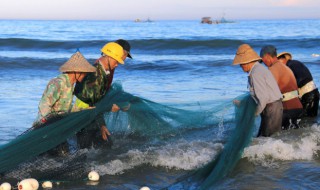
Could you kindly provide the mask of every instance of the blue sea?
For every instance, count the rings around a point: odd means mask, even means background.
[[[317,86],[320,86],[320,20],[239,20],[233,23],[223,24],[201,24],[200,20],[188,21],[164,21],[144,22],[122,21],[40,21],[18,20],[0,20],[0,145],[6,144],[30,127],[37,116],[39,100],[49,80],[59,74],[59,68],[78,49],[92,64],[100,55],[100,50],[105,43],[119,39],[127,39],[131,45],[131,52],[133,59],[126,59],[124,66],[120,64],[116,70],[114,81],[121,83],[126,92],[161,104],[190,110],[211,108],[220,109],[223,115],[223,104],[247,92],[247,74],[238,66],[231,65],[239,44],[248,43],[259,53],[263,45],[275,45],[279,53],[283,51],[290,52],[296,60],[302,61],[310,70]],[[94,184],[79,180],[54,183],[54,189],[125,189],[132,190],[147,186],[151,189],[183,189],[174,185],[184,176],[208,163],[221,151],[232,130],[225,126],[222,115],[216,125],[192,129],[185,133],[172,134],[172,137],[145,142],[123,137],[114,140],[114,146],[108,152],[92,149],[85,150],[88,158],[83,164],[88,171],[95,170],[100,174],[100,182]],[[305,120],[303,129],[283,131],[269,138],[253,138],[252,143],[245,149],[241,159],[231,173],[216,185],[214,189],[264,190],[268,189],[301,190],[320,189],[320,117]],[[32,177],[32,168],[22,168],[8,174],[10,178],[22,179]],[[54,166],[59,166],[59,161],[47,161]],[[117,133],[117,128],[109,127],[111,133]],[[5,179],[0,177],[0,184]]]

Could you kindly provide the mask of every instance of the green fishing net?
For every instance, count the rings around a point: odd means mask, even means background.
[[[175,108],[150,101],[133,95],[124,91],[120,83],[115,83],[102,100],[96,104],[96,108],[68,114],[63,118],[48,125],[34,130],[29,130],[25,133],[19,136],[7,144],[0,146],[0,173],[3,173],[14,168],[23,162],[28,161],[66,141],[69,138],[74,137],[76,133],[83,129],[88,129],[92,128],[92,124],[99,115],[104,114],[108,128],[113,129],[122,130],[126,133],[148,138],[163,136],[167,136],[171,134],[175,134],[179,131],[191,128],[202,127],[218,120],[214,113],[206,111],[192,111]],[[116,113],[109,113],[113,104],[117,104],[120,108],[124,109],[129,107],[128,111]]]
[[[231,172],[234,168],[241,157],[244,149],[251,141],[254,134],[256,104],[250,95],[245,95],[236,99],[241,103],[235,106],[235,128],[228,140],[223,149],[216,158],[202,168],[197,171],[195,175],[197,178],[204,179],[201,185],[201,189],[210,189],[216,182],[220,180]]]
[[[249,144],[254,132],[254,113],[256,108],[256,104],[249,95],[237,98],[241,103],[235,107],[235,112],[232,110],[233,104],[231,100],[223,101],[218,105],[216,101],[214,106],[210,109],[202,109],[200,105],[186,106],[193,109],[181,109],[161,104],[139,97],[133,95],[124,91],[120,83],[114,83],[109,91],[101,101],[97,103],[95,109],[90,109],[77,112],[71,113],[56,121],[43,127],[33,130],[29,130],[5,145],[0,146],[0,173],[5,173],[16,168],[21,164],[32,161],[36,157],[65,142],[69,138],[73,137],[82,129],[90,130],[96,126],[91,124],[103,113],[109,130],[136,136],[140,138],[149,138],[150,140],[161,137],[165,137],[169,138],[187,131],[186,134],[190,134],[187,130],[193,130],[199,128],[199,130],[215,127],[219,127],[221,121],[235,124],[230,135],[228,134],[226,143],[223,150],[214,160],[195,172],[193,176],[201,181],[201,189],[209,189],[213,184],[230,173],[237,163],[240,158],[244,148]],[[110,112],[111,108],[113,104],[117,104],[123,111],[115,113]],[[235,120],[232,119],[235,113]],[[210,105],[207,101],[206,106]],[[214,141],[217,137],[213,136]]]
[[[240,103],[234,104],[235,110],[233,113],[233,118],[231,121],[234,125],[232,129],[228,135],[226,135],[226,142],[223,149],[219,153],[213,160],[206,164],[202,167],[193,171],[177,180],[178,181],[174,184],[163,189],[199,189],[204,190],[211,189],[215,189],[218,182],[231,173],[241,157],[245,147],[248,146],[254,136],[255,130],[255,119],[256,103],[249,94],[245,94],[236,98]]]

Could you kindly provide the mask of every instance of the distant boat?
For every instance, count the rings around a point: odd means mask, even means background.
[[[202,17],[201,22],[202,24],[206,23],[204,24],[212,24],[213,23],[211,19],[211,17]]]
[[[234,21],[229,20],[225,19],[225,13],[222,13],[222,14],[221,18],[216,20],[216,22],[215,20],[216,24],[220,24],[221,22],[221,24],[230,23],[234,23]]]
[[[146,22],[150,23],[151,22],[155,22],[149,18],[145,20],[137,19],[135,19],[134,22]]]
[[[226,20],[224,16],[223,15],[220,19],[212,20],[211,17],[202,17],[201,22],[201,23],[212,24],[221,24],[230,23],[234,23],[234,21]]]
[[[224,16],[222,16],[221,19],[217,20],[216,21],[217,24],[223,23],[221,24],[226,23],[235,23],[235,22],[230,20],[226,20]]]
[[[149,18],[144,22],[155,22]]]

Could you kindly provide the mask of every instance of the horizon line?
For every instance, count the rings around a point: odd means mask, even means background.
[[[93,19],[35,19],[29,18],[25,19],[19,18],[21,19],[13,18],[0,18],[0,21],[130,21],[135,22],[136,19]],[[234,21],[251,20],[255,21],[260,20],[320,20],[320,18],[268,18],[270,19],[264,18],[255,18],[257,19],[249,18],[243,18],[241,19],[226,19],[229,21]],[[197,19],[149,19],[152,21],[199,21],[197,20],[201,21],[201,18]],[[143,22],[148,19],[141,19],[140,18],[141,22]],[[218,19],[214,19],[212,20],[216,20]]]

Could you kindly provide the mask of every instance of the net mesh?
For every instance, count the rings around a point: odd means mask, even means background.
[[[170,135],[171,133],[175,133],[184,129],[206,126],[218,120],[216,114],[220,110],[210,111],[192,111],[170,107],[147,100],[133,95],[124,91],[120,83],[114,83],[112,87],[101,101],[97,103],[95,109],[90,109],[78,112],[70,113],[61,119],[50,124],[44,127],[39,128],[35,130],[29,130],[8,143],[4,145],[0,146],[0,174],[14,168],[22,162],[27,161],[51,149],[64,142],[69,138],[74,137],[75,134],[84,128],[89,129],[93,126],[92,124],[99,115],[104,114],[107,122],[107,126],[113,128],[117,128],[118,132],[122,130],[126,133],[148,138]],[[109,113],[113,104],[117,104],[121,108],[126,108],[131,107],[125,112],[113,113]]]
[[[217,157],[202,168],[196,171],[195,177],[203,181],[201,184],[200,189],[210,189],[213,185],[224,177],[228,175],[234,168],[241,157],[244,149],[251,141],[254,134],[256,104],[250,95],[244,95],[237,98],[241,103],[235,107],[235,122],[236,126],[232,133],[228,138],[223,150],[219,153]]]
[[[235,117],[233,122],[232,118],[234,113],[231,109],[233,105],[231,101],[223,102],[216,104],[214,108],[202,110],[198,104],[196,109],[188,110],[184,109],[180,109],[153,102],[133,95],[124,91],[120,83],[114,83],[104,98],[97,104],[95,109],[90,109],[78,112],[71,113],[60,119],[44,127],[39,128],[35,130],[29,130],[7,144],[0,146],[0,173],[5,173],[26,162],[32,162],[32,159],[64,142],[69,138],[74,137],[76,133],[83,129],[89,129],[96,125],[92,125],[96,118],[104,114],[106,123],[110,130],[126,134],[134,135],[140,138],[148,138],[152,139],[162,137],[169,137],[173,134],[175,135],[191,129],[220,126],[221,118],[226,122],[230,121],[236,125],[232,133],[228,138],[224,148],[218,156],[214,160],[195,172],[193,176],[202,182],[201,189],[208,189],[216,182],[230,173],[240,158],[244,148],[249,144],[254,132],[254,114],[256,107],[255,103],[249,95],[236,98],[242,103],[235,107]],[[113,104],[117,104],[124,112],[111,113],[110,111]],[[53,175],[53,173],[47,172],[47,175]],[[54,169],[50,168],[51,172]]]

